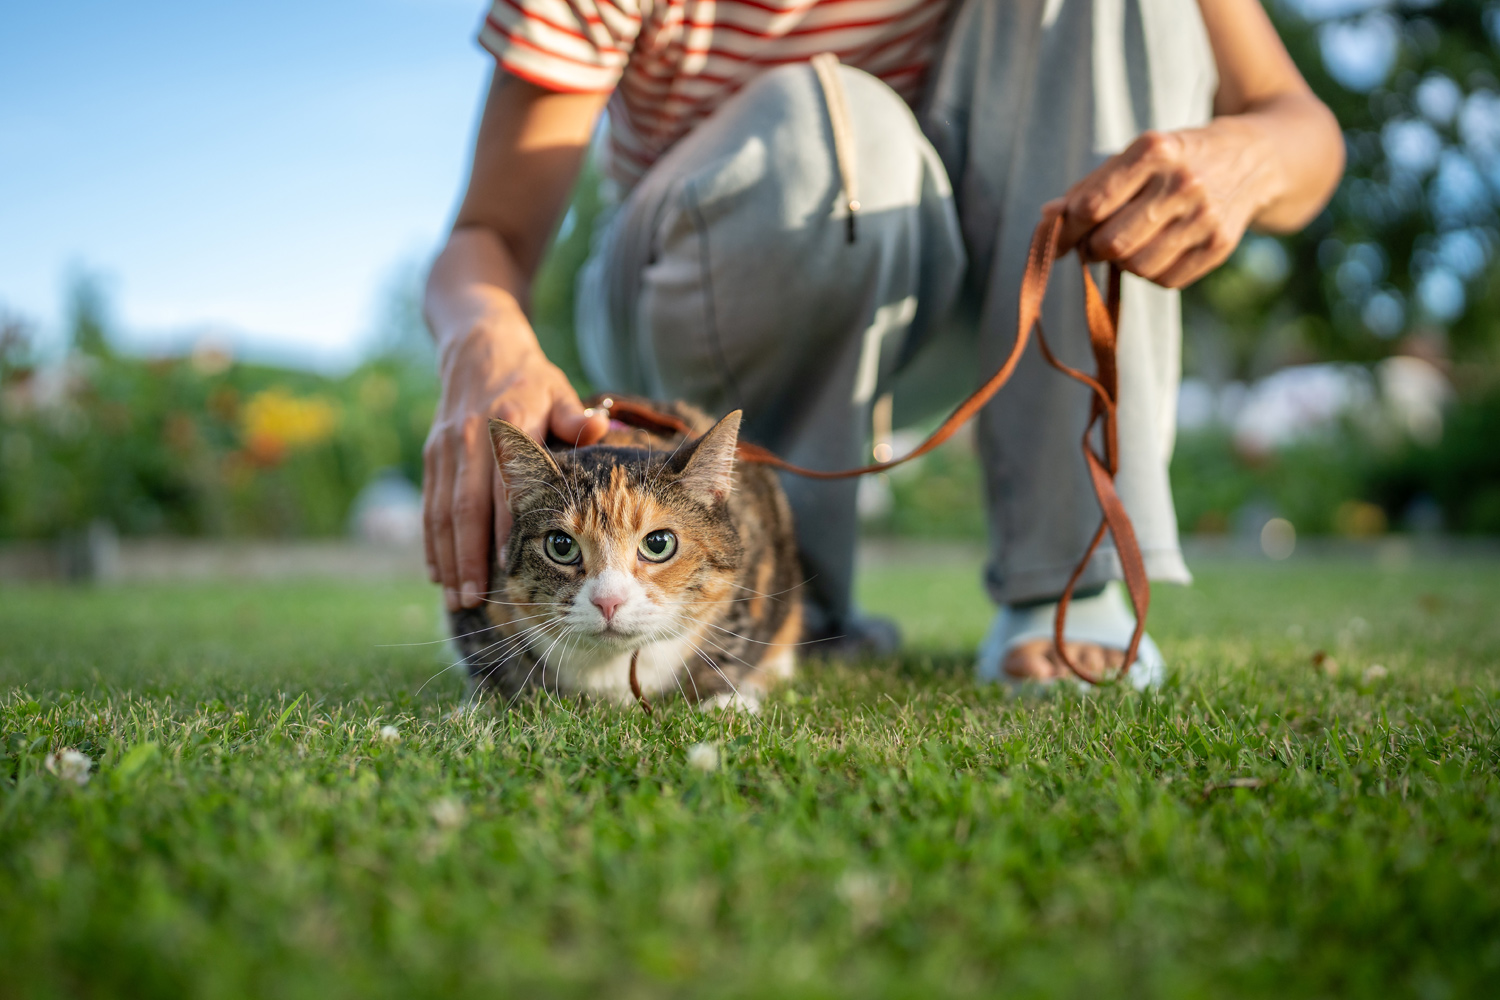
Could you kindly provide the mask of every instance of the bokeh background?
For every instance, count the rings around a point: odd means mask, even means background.
[[[432,354],[420,314],[420,284],[463,182],[474,117],[492,63],[474,43],[480,0],[348,0],[311,5],[3,4],[0,18],[0,575],[97,576],[122,539],[348,539],[410,551],[419,535],[420,450],[437,396]],[[1289,238],[1249,237],[1226,267],[1190,291],[1174,486],[1184,531],[1282,558],[1321,539],[1430,539],[1467,546],[1500,530],[1500,177],[1500,3],[1471,0],[1273,0],[1268,6],[1300,68],[1345,127],[1350,169],[1333,202],[1305,232]],[[983,534],[977,465],[962,441],[863,488],[860,513],[870,537],[973,539]],[[571,338],[573,277],[612,194],[586,169],[538,282],[533,321],[550,354],[584,386]]]

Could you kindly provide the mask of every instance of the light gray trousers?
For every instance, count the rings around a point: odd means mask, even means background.
[[[879,80],[846,66],[838,69],[849,111],[860,208],[852,244],[826,95],[810,65],[786,66],[761,74],[661,158],[627,197],[595,246],[578,288],[578,335],[587,372],[597,388],[687,399],[714,413],[744,409],[744,435],[798,464],[833,469],[866,462],[874,398],[893,390],[898,422],[948,409],[997,367],[1014,341],[1019,280],[1039,209],[1145,129],[1187,128],[1207,121],[1217,80],[1196,0],[968,0],[958,3],[919,118]],[[978,437],[990,523],[989,591],[996,602],[1015,603],[1058,595],[1100,519],[1079,447],[1089,407],[1088,391],[1048,367],[1033,344],[1009,385],[981,414]],[[1126,276],[1119,345],[1121,465],[1117,487],[1135,525],[1152,579],[1187,582],[1167,475],[1173,440],[1182,330],[1177,294]],[[834,629],[849,612],[856,528],[854,482],[817,482],[786,476],[814,608]],[[1064,362],[1092,370],[1079,274],[1069,257],[1057,269],[1042,314],[1051,344]],[[1102,548],[1080,582],[1086,588],[1121,576],[1114,549]]]

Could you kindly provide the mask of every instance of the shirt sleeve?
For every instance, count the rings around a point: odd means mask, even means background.
[[[494,55],[502,69],[550,90],[569,92],[608,92],[615,87],[628,61],[640,28],[642,3],[650,0],[494,0],[478,37],[479,45]]]

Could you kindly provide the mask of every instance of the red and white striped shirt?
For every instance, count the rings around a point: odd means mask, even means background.
[[[822,52],[834,52],[843,62],[879,77],[911,104],[919,95],[950,0],[495,0],[478,39],[506,71],[551,90],[575,92],[613,92],[610,102],[611,173],[627,190],[663,152],[759,72],[782,64],[804,62]]]

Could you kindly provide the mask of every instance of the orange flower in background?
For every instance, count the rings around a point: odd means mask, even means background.
[[[337,424],[338,410],[334,402],[322,396],[296,397],[282,387],[273,387],[255,394],[245,404],[241,412],[241,423],[247,454],[259,465],[274,465],[283,460],[290,451],[319,444],[330,438]]]

